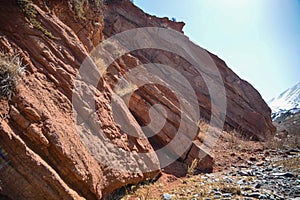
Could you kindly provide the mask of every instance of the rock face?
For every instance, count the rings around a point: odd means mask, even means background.
[[[233,71],[229,69],[223,61],[215,55],[207,52],[212,58],[221,74],[225,88],[227,97],[226,126],[237,130],[255,139],[266,139],[275,132],[275,128],[272,124],[270,117],[271,110],[264,101],[261,96],[250,84],[245,81],[240,79]],[[159,19],[153,16],[148,15],[142,12],[139,8],[135,7],[129,2],[124,1],[117,4],[110,4],[104,14],[105,23],[104,30],[104,35],[108,37],[115,34],[131,29],[141,27],[164,27],[181,32],[185,23],[178,23],[170,21],[166,19]],[[160,51],[152,51],[148,50],[132,53],[143,63],[158,63],[167,64],[173,67],[187,78],[195,91],[198,98],[199,105],[201,112],[201,116],[210,120],[211,111],[211,107],[208,90],[203,79],[199,77],[199,73],[196,72],[188,61],[177,57],[168,52]],[[140,123],[145,124],[145,114],[140,112],[139,108],[134,106],[130,109]],[[151,105],[153,104],[152,100],[147,99],[146,95],[149,91],[139,91],[141,98]],[[158,89],[157,94],[166,92]],[[171,96],[167,94],[166,96]]]
[[[77,111],[78,117],[87,123],[74,120],[72,104],[74,100],[81,100],[90,90],[86,84],[75,81],[80,65],[92,49],[106,37],[132,28],[150,26],[167,27],[181,32],[184,24],[172,22],[165,18],[161,19],[147,15],[127,1],[112,1],[102,8],[103,18],[90,0],[90,8],[86,4],[83,19],[79,19],[71,10],[67,1],[34,1],[28,9],[33,9],[36,13],[34,17],[44,29],[51,33],[51,38],[46,36],[42,29],[29,23],[30,17],[13,1],[6,0],[0,2],[0,46],[3,51],[12,54],[17,51],[26,65],[26,72],[18,88],[18,92],[10,101],[1,101],[0,108],[1,113],[0,134],[1,161],[0,170],[0,194],[6,198],[17,199],[100,199],[108,196],[114,191],[128,184],[135,184],[147,179],[153,179],[159,174],[159,170],[148,171],[144,168],[158,165],[154,152],[174,137],[174,131],[179,127],[177,101],[173,99],[172,91],[156,86],[149,86],[141,88],[131,97],[129,110],[124,104],[124,99],[113,98],[112,85],[117,82],[121,74],[140,63],[155,62],[160,63],[166,61],[188,77],[196,93],[201,112],[206,119],[210,118],[210,102],[203,80],[194,80],[195,75],[188,62],[180,58],[174,60],[171,54],[164,52],[154,56],[152,51],[135,52],[122,57],[109,68],[107,75],[96,90],[94,99],[96,110],[91,112],[89,106]],[[231,128],[239,128],[246,133],[261,139],[266,138],[274,132],[270,117],[270,110],[255,89],[245,81],[239,79],[219,58],[211,54],[224,80],[227,97],[227,110],[226,125]],[[162,103],[169,107],[168,116],[173,121],[168,121],[159,134],[148,139],[141,127],[149,123],[148,107],[157,103]],[[196,168],[203,171],[211,171],[213,163],[212,157],[204,150],[200,148],[201,143],[193,136],[191,145],[178,160],[188,165],[201,154],[202,159]],[[91,127],[101,127],[102,135],[107,138],[102,140],[91,132]],[[117,119],[130,124],[130,133],[121,129],[122,123],[115,120]],[[74,96],[73,91],[75,82],[85,89]],[[113,114],[112,104],[120,111],[117,116]],[[78,133],[78,129],[84,134],[84,138]],[[128,162],[122,162],[125,156]],[[136,134],[141,137],[130,136]]]

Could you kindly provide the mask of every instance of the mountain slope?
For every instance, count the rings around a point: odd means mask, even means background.
[[[111,0],[101,7],[101,11],[95,10],[97,1],[18,0],[19,1],[3,0],[0,4],[0,48],[4,53],[11,54],[18,53],[26,67],[23,79],[18,86],[18,92],[8,101],[0,101],[0,152],[0,199],[4,196],[13,199],[82,199],[96,200],[109,196],[115,191],[127,185],[139,183],[151,179],[155,179],[160,172],[154,149],[172,140],[180,126],[180,118],[190,114],[179,107],[172,89],[148,84],[138,89],[130,100],[131,105],[130,110],[125,106],[125,100],[118,98],[113,100],[113,86],[132,68],[143,63],[160,63],[169,65],[185,76],[195,91],[202,118],[210,119],[212,103],[205,82],[188,61],[167,52],[154,52],[148,50],[135,55],[130,53],[121,57],[112,64],[104,77],[94,89],[85,82],[76,80],[81,64],[93,48],[106,38],[123,31],[140,27],[162,27],[182,31],[183,23],[172,22],[166,18],[158,18],[145,14],[128,0]],[[270,117],[271,111],[259,94],[251,85],[241,79],[227,67],[225,63],[215,55],[209,54],[217,66],[223,79],[227,97],[227,112],[225,125],[230,128],[240,130],[259,139],[266,139],[276,131]],[[165,105],[167,116],[166,124],[158,134],[148,139],[141,128],[148,125],[151,112],[149,108],[158,103]],[[177,160],[187,167],[203,153],[198,144],[202,142],[193,136],[190,148]],[[207,171],[213,167],[212,158],[208,152],[195,168]],[[78,117],[74,119],[74,100],[79,102]],[[84,96],[94,93],[92,101],[85,101]],[[123,130],[121,122],[128,123],[131,129]],[[172,146],[168,151],[174,154],[180,148]],[[190,126],[186,126],[182,134],[189,135]],[[187,121],[197,125],[198,121],[186,117]],[[75,86],[81,88],[80,93],[73,92]],[[147,171],[147,167],[157,167],[156,171]],[[87,75],[93,77],[94,70],[87,71]],[[189,50],[178,46],[182,53]],[[118,109],[119,113],[113,113],[113,106]],[[93,129],[102,130],[94,134]],[[213,79],[209,72],[203,72]],[[177,82],[174,88],[183,84]],[[146,37],[141,42],[148,42]],[[187,99],[188,95],[180,95]],[[117,117],[123,120],[118,122]],[[113,43],[109,49],[113,49]]]
[[[279,95],[268,102],[269,105],[272,110],[272,116],[273,120],[283,120],[287,117],[292,114],[294,114],[300,111],[300,83],[298,83],[298,84],[288,89]]]

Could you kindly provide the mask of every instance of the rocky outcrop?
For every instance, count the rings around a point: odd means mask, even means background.
[[[89,54],[104,38],[134,27],[154,26],[170,28],[182,32],[183,23],[177,23],[147,15],[127,1],[113,1],[99,11],[92,6],[94,1],[90,1],[90,6],[85,4],[84,15],[81,20],[71,11],[67,1],[36,1],[27,8],[35,12],[34,18],[40,23],[34,25],[29,23],[30,16],[13,1],[0,1],[0,49],[9,54],[18,53],[26,66],[25,74],[18,88],[18,92],[10,101],[1,101],[0,146],[1,150],[0,181],[0,195],[14,199],[100,199],[109,195],[114,191],[129,184],[136,184],[144,180],[156,178],[160,171],[154,151],[167,144],[173,137],[180,124],[178,102],[172,95],[172,91],[155,85],[140,88],[129,101],[131,105],[128,110],[125,104],[126,98],[114,98],[113,88],[121,74],[140,63],[155,62],[161,63],[165,61],[187,76],[196,93],[201,112],[205,118],[210,119],[210,102],[203,80],[193,79],[196,75],[188,62],[180,58],[173,59],[171,54],[164,52],[155,57],[152,51],[133,52],[122,57],[109,68],[107,74],[95,90],[91,89],[87,83],[76,78],[80,65]],[[241,80],[217,57],[211,54],[224,79],[228,102],[226,124],[232,128],[240,127],[244,131],[258,138],[265,138],[275,130],[271,124],[270,111],[256,90],[247,83]],[[178,159],[188,165],[199,157],[203,158],[198,164],[197,169],[211,172],[213,163],[212,157],[201,146],[201,142],[197,140],[197,136],[190,136],[188,130],[185,135],[192,142]],[[145,131],[141,128],[149,123],[148,107],[160,103],[166,106],[169,120],[159,134],[148,139]],[[74,117],[74,101],[78,101],[80,105],[82,98],[94,91],[95,110],[83,103],[76,111],[76,121]],[[187,118],[190,124],[198,128],[198,121]],[[82,88],[81,93],[74,93],[74,84]],[[170,148],[167,152],[176,153],[176,148]],[[131,125],[125,131],[122,123]],[[113,106],[120,112],[113,114]],[[97,135],[92,130],[102,129]],[[157,170],[146,170],[150,166]],[[103,17],[100,13],[102,9]]]
[[[270,117],[271,110],[264,101],[259,93],[247,82],[241,79],[231,70],[227,67],[224,61],[211,53],[207,52],[211,57],[216,65],[222,77],[226,92],[227,99],[226,122],[225,124],[228,129],[235,129],[254,139],[264,140],[275,133],[275,128],[272,124]],[[116,4],[110,4],[104,15],[104,33],[107,37],[127,30],[139,27],[162,27],[175,30],[181,32],[185,23],[178,23],[164,19],[159,19],[154,16],[147,15],[127,1],[123,1]],[[162,51],[154,51],[146,50],[132,53],[143,63],[158,63],[167,64],[173,67],[180,73],[186,77],[190,82],[197,95],[202,117],[209,120],[211,116],[211,108],[209,92],[203,79],[193,68],[191,63],[175,56],[171,53]],[[138,120],[145,124],[145,113],[141,113],[139,108],[135,107],[133,102],[131,109],[132,112]],[[151,105],[154,103],[146,97],[149,90],[140,91],[142,98]],[[164,93],[164,91],[158,89],[155,94]],[[171,95],[166,94],[167,97]],[[158,99],[159,103],[162,101]]]
[[[101,39],[101,31],[103,24],[98,25],[85,24],[86,29],[82,30],[83,25],[75,23],[75,19],[68,16],[69,10],[67,3],[52,2],[47,9],[37,3],[32,5],[37,12],[37,17],[42,24],[56,39],[52,39],[46,36],[27,22],[24,15],[13,1],[1,1],[1,17],[0,43],[2,51],[11,53],[18,52],[27,66],[23,80],[18,87],[18,94],[11,99],[8,104],[2,103],[2,114],[0,134],[0,145],[7,153],[2,163],[8,164],[1,166],[0,176],[1,184],[1,194],[14,199],[99,199],[128,184],[136,184],[148,178],[155,178],[159,172],[155,171],[146,173],[142,171],[143,160],[137,156],[133,158],[131,163],[120,163],[119,167],[124,169],[119,171],[92,155],[88,146],[82,142],[77,132],[72,112],[72,91],[75,77],[80,64],[88,54],[88,49]],[[98,92],[97,103],[98,109],[96,122],[102,125],[104,131],[114,144],[127,151],[146,152],[154,151],[146,139],[130,138],[122,131],[114,121],[111,109],[109,88],[103,88]],[[113,162],[121,157],[107,146],[101,156],[108,158]],[[126,109],[123,115],[129,119],[131,115]],[[128,168],[135,169],[133,174]],[[82,130],[88,129],[82,125]],[[93,29],[94,36],[89,30]],[[138,125],[133,123],[133,127]]]

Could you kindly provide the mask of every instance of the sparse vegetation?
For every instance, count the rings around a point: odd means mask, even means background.
[[[89,0],[69,0],[68,3],[69,9],[74,12],[77,17],[81,20],[85,20],[86,18],[85,16],[86,10],[89,6]],[[98,9],[102,7],[104,1],[102,0],[95,0],[93,1],[92,1],[94,8]]]
[[[16,4],[17,4],[28,20],[30,24],[32,24],[36,29],[40,30],[43,34],[52,39],[58,39],[57,37],[53,36],[53,35],[50,31],[45,28],[37,18],[37,12],[32,3],[33,3],[32,0],[16,0]],[[85,14],[88,8],[92,8],[99,11],[103,4],[103,0],[92,0],[94,1],[88,0],[68,0],[68,3],[69,9],[75,13],[75,16],[79,18],[79,20],[86,20]],[[91,5],[93,6],[88,6]]]
[[[230,137],[228,141],[228,145],[229,149],[235,150],[239,150],[241,148],[239,142],[239,133],[235,130],[234,130],[230,132]]]
[[[153,181],[149,180],[147,180],[143,182],[136,185],[129,185],[125,186],[120,189],[116,191],[108,197],[106,199],[112,200],[116,199],[129,200],[131,196],[139,196],[146,200],[148,197],[151,191],[150,190],[153,185]],[[139,190],[140,192],[142,189],[142,191],[139,195]]]
[[[87,1],[85,0],[70,0],[72,1],[68,1],[68,3],[70,10],[74,11],[74,12],[78,18],[82,20],[85,19],[84,14],[84,7]]]
[[[43,34],[52,39],[57,39],[57,38],[53,36],[51,32],[50,32],[45,28],[42,26],[41,22],[37,20],[37,12],[32,4],[32,1],[30,0],[16,0],[16,2],[19,7],[23,13],[24,13],[28,20],[36,29],[40,30]]]
[[[206,131],[207,133],[207,129],[208,130],[210,125],[209,124],[209,123],[202,118],[201,118],[198,123],[198,125],[200,129],[200,131],[205,133]]]
[[[199,131],[197,138],[201,143],[204,142],[206,135],[207,132],[209,128],[209,126],[208,121],[207,123],[204,119],[200,119],[198,123]]]
[[[217,182],[209,181],[200,175],[195,176],[187,177],[181,179],[177,179],[170,183],[173,187],[166,183],[161,183],[157,182],[153,184],[144,186],[139,188],[135,191],[127,194],[121,200],[142,199],[140,200],[155,199],[163,199],[162,194],[170,194],[172,200],[175,199],[200,199],[213,198],[214,194],[212,193],[213,189],[218,188],[218,190],[224,193],[229,193],[233,195],[232,197],[238,197],[241,193],[241,189],[239,185],[232,183],[226,183],[226,179],[220,178]],[[159,197],[158,194],[161,194]]]
[[[287,171],[297,175],[300,173],[299,168],[300,160],[299,156],[294,158],[285,158],[278,161],[266,161],[271,159],[262,160],[270,154],[273,158],[272,152],[277,153],[273,150],[264,152],[262,145],[265,143],[259,143],[255,141],[249,141],[247,136],[236,130],[230,132],[224,131],[220,138],[221,142],[215,148],[219,149],[215,153],[215,160],[222,160],[215,163],[216,165],[220,164],[228,166],[228,168],[222,168],[222,170],[226,169],[230,171],[225,173],[216,173],[211,175],[207,174],[191,175],[184,177],[175,177],[167,175],[163,175],[161,179],[151,184],[136,188],[130,192],[124,193],[122,200],[141,199],[165,199],[163,195],[167,195],[172,199],[216,199],[214,198],[224,199],[223,194],[227,194],[232,195],[227,199],[238,199],[247,198],[247,194],[255,194],[251,192],[255,190],[259,190],[262,196],[271,195],[272,199],[272,193],[265,192],[265,190],[254,187],[255,186],[247,183],[255,183],[263,179],[260,175],[248,176],[241,175],[239,174],[245,166],[251,166],[256,165],[260,172],[272,165],[282,166],[285,170],[274,169],[274,173]],[[200,130],[204,131],[207,125],[204,121],[199,122]],[[190,174],[196,164],[196,160],[189,167]],[[231,172],[231,168],[235,167]],[[227,147],[232,146],[232,149]]]
[[[196,167],[197,167],[198,161],[197,159],[194,159],[191,164],[192,165],[188,166],[187,173],[187,175],[194,175]]]
[[[296,157],[292,158],[288,158],[284,160],[278,161],[274,164],[279,165],[280,165],[287,169],[288,170],[289,170],[299,175],[300,173],[300,167],[299,169],[300,163],[300,157]]]
[[[18,54],[12,55],[14,56],[7,55],[0,53],[0,98],[5,99],[10,99],[11,97],[14,93],[15,92],[18,81],[22,76],[24,69],[24,67],[22,67],[22,62]]]
[[[281,139],[275,138],[270,138],[268,141],[263,144],[264,149],[282,149],[283,147],[283,141]]]
[[[300,146],[300,135],[296,134],[298,135],[288,135],[288,137],[284,138],[280,138],[276,137],[272,138],[265,143],[264,146],[265,149],[283,149],[287,147],[292,148],[296,148]]]
[[[240,142],[242,141],[246,141],[254,139],[252,138],[254,137],[249,137],[243,132],[241,127],[236,128],[238,129],[232,129],[234,130],[227,132],[229,133],[229,137],[227,138],[228,146],[229,149],[234,150],[248,149],[248,147],[243,145],[244,144]]]

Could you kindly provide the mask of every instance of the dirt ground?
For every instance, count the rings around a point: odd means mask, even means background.
[[[216,146],[212,150],[212,154],[214,157],[215,163],[214,167],[213,176],[218,176],[218,174],[227,170],[230,170],[234,168],[251,166],[254,163],[258,163],[263,162],[270,153],[270,146],[271,142],[262,142],[248,141],[237,136],[233,132],[231,133],[223,132],[219,139]],[[121,199],[132,200],[161,199],[164,199],[162,195],[172,191],[173,193],[179,192],[179,194],[181,189],[200,187],[199,182],[203,181],[201,177],[203,174],[189,176],[176,176],[163,172],[162,176],[155,182],[151,183],[142,184],[138,186],[130,186],[124,189],[125,196],[119,198]],[[213,185],[209,184],[203,184],[200,189],[205,192],[207,186],[207,190]],[[191,195],[189,198],[187,198],[188,194],[184,194],[182,199],[193,199]],[[235,186],[231,186],[229,190],[235,190]],[[181,191],[190,191],[188,189]],[[194,197],[195,200],[200,198]],[[194,183],[197,182],[197,185]]]

